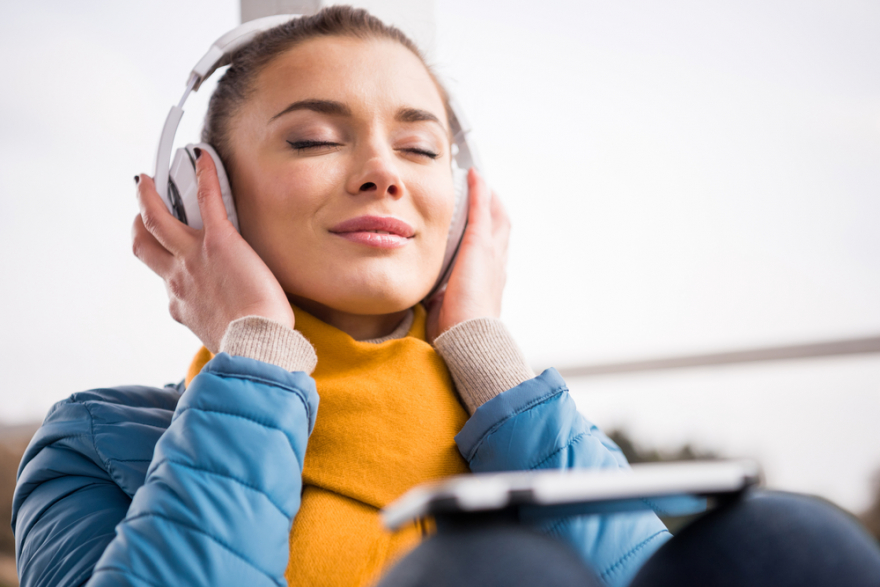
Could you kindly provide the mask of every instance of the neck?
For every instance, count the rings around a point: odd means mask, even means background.
[[[344,332],[357,341],[369,340],[383,337],[393,332],[406,316],[408,309],[388,314],[370,315],[355,314],[339,311],[314,301],[296,296],[288,296],[294,304],[311,314],[320,320]]]

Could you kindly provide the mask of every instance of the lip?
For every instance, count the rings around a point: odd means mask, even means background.
[[[379,248],[398,248],[404,246],[413,238],[415,231],[408,223],[397,218],[365,215],[344,221],[328,229],[332,233],[353,242]]]

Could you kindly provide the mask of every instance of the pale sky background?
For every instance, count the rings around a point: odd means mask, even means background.
[[[471,2],[437,0],[431,61],[467,111],[490,182],[503,197],[514,222],[504,318],[533,365],[558,366],[880,334],[880,4],[873,1],[644,1]],[[127,383],[160,384],[181,379],[199,341],[169,317],[163,283],[130,254],[130,225],[136,211],[132,175],[152,171],[154,150],[167,109],[180,97],[188,71],[215,38],[239,23],[238,0],[122,2],[50,0],[42,3],[6,2],[0,5],[0,55],[4,56],[0,102],[0,361],[0,424],[40,420],[51,404],[77,390]],[[857,512],[868,504],[870,476],[880,465],[880,356],[870,356],[572,380],[569,384],[583,414],[603,427],[625,426],[638,441],[662,447],[689,441],[729,456],[754,456],[763,463],[770,486],[824,495]],[[209,87],[190,100],[178,138],[196,139]]]

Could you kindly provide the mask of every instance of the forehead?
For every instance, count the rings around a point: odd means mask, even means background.
[[[306,99],[324,99],[338,101],[348,105],[357,116],[392,114],[404,107],[424,109],[434,114],[448,127],[443,99],[433,79],[420,59],[405,47],[394,41],[385,39],[360,39],[345,37],[324,37],[307,41],[280,55],[270,62],[257,77],[251,98],[255,106],[271,116],[295,101]]]

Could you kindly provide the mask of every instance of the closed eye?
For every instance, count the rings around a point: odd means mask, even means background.
[[[418,155],[427,157],[431,159],[436,159],[440,155],[434,152],[423,149],[415,148],[405,148],[399,150]]]
[[[315,148],[326,147],[336,147],[341,145],[337,143],[323,141],[305,140],[300,141],[287,141],[293,148],[299,151],[302,151]]]

